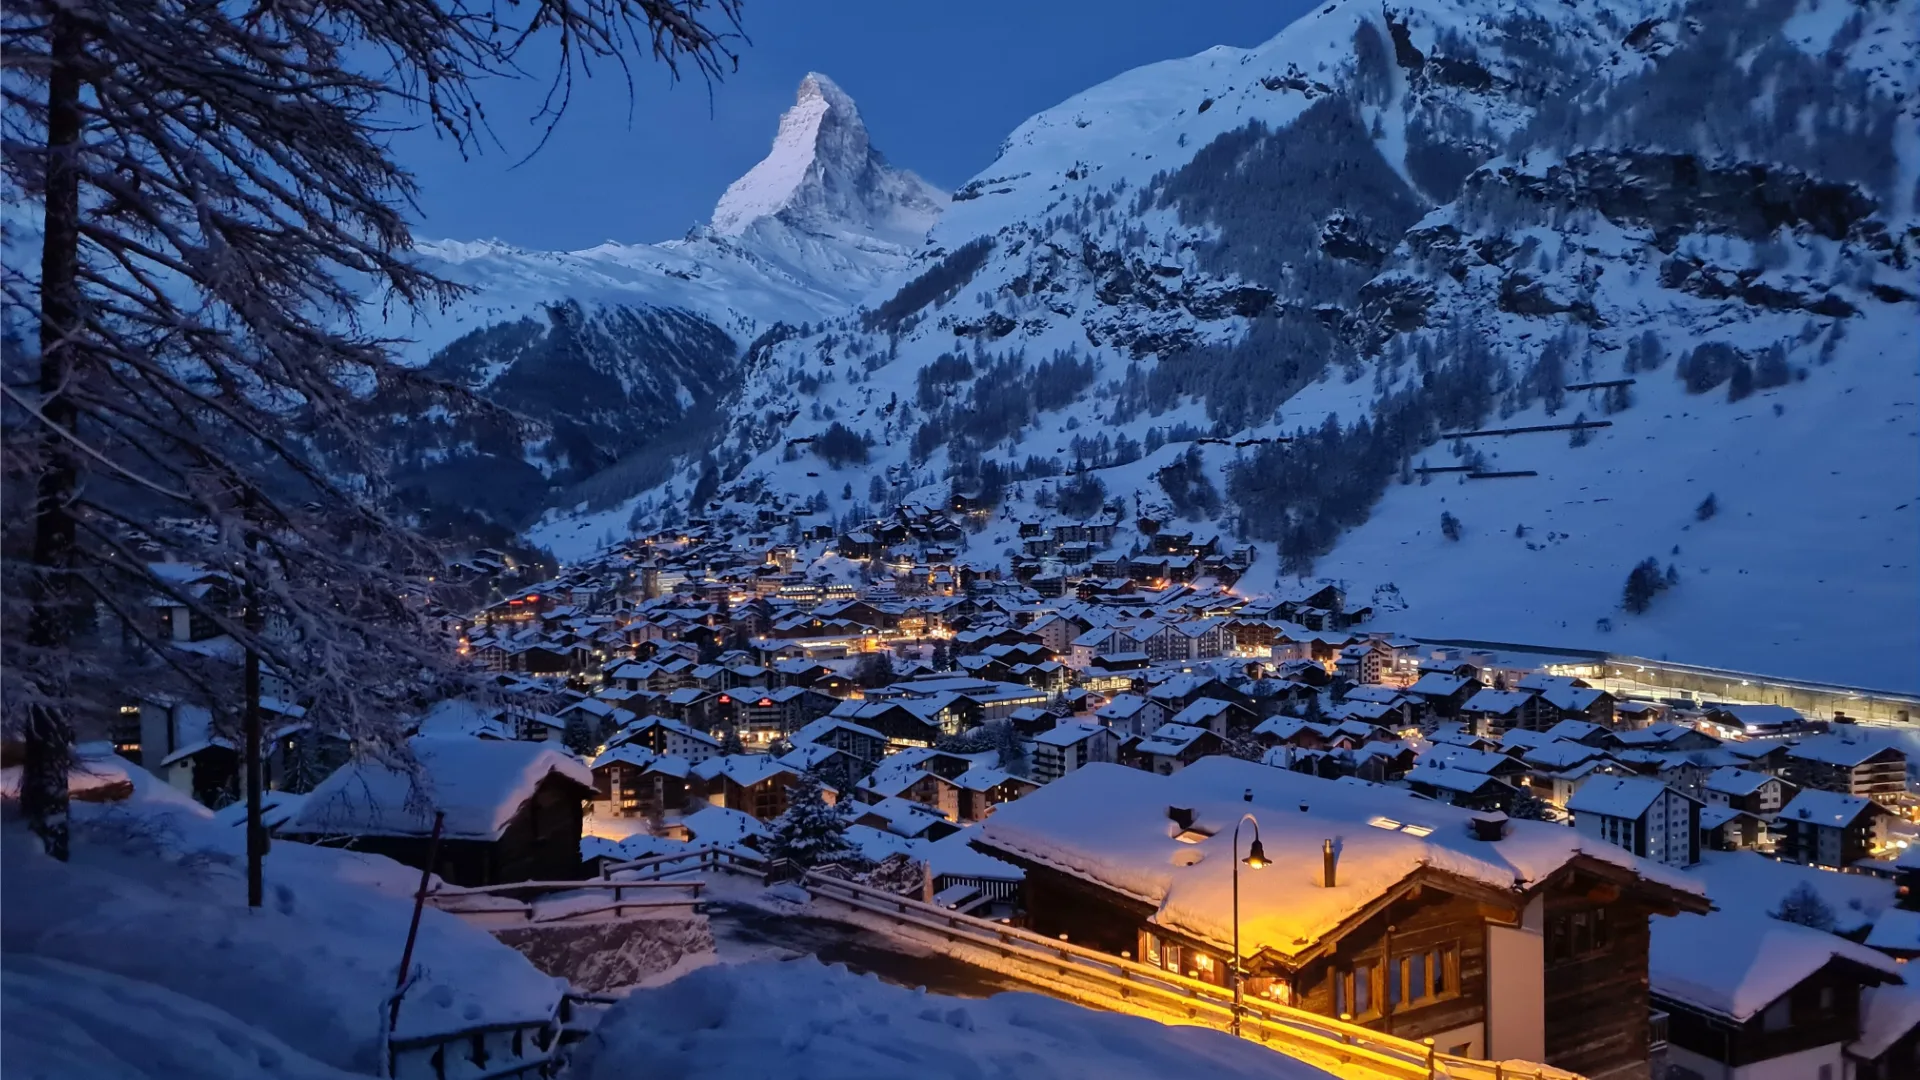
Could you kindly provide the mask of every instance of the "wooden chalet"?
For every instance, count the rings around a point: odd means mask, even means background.
[[[1856,1074],[1849,1068],[1848,1048],[1862,1036],[1862,995],[1869,987],[1902,992],[1902,966],[1891,957],[1833,934],[1755,913],[1729,912],[1656,921],[1652,936],[1651,992],[1656,1006],[1668,1014],[1666,1063],[1674,1076],[1746,1078],[1843,1078]]]
[[[1241,942],[1250,993],[1475,1057],[1540,1061],[1591,1077],[1645,1077],[1653,1035],[1648,986],[1648,919],[1710,909],[1697,884],[1626,854],[1589,852],[1562,826],[1474,814],[1353,780],[1328,780],[1217,756],[1169,777],[1102,765],[1088,766],[1005,808],[978,827],[974,847],[1025,870],[1024,901],[1032,930],[1227,986],[1232,959],[1231,877],[1235,856],[1250,851],[1251,828],[1228,850],[1242,813],[1255,814],[1268,866],[1239,867]]]
[[[595,794],[593,773],[571,755],[534,743],[466,738],[414,738],[407,744],[424,784],[417,786],[411,772],[372,759],[347,764],[315,788],[279,834],[293,839],[335,842],[431,870],[453,885],[476,886],[526,880],[561,880],[579,877],[582,867],[579,848],[584,804]],[[432,839],[436,811],[444,817],[437,849]],[[432,866],[426,867],[430,850],[438,850]]]

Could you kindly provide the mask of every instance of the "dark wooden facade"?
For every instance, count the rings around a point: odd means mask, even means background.
[[[1543,891],[1545,967],[1544,984],[1547,1056],[1551,1065],[1594,1077],[1649,1058],[1650,981],[1649,976],[1650,916],[1674,913],[1623,891],[1617,871],[1610,873],[1587,867],[1564,872]]]

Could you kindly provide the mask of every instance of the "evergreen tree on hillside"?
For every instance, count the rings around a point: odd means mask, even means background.
[[[730,726],[725,732],[722,739],[720,748],[723,755],[737,755],[747,753],[737,726]]]
[[[770,858],[787,860],[806,869],[830,863],[858,866],[866,861],[846,840],[845,833],[852,816],[843,803],[827,803],[822,779],[810,769],[800,777],[791,790],[789,808],[773,822],[766,849]]]
[[[1657,560],[1650,557],[1636,565],[1630,573],[1623,591],[1623,607],[1631,614],[1641,614],[1648,610],[1653,598],[1665,585]]]

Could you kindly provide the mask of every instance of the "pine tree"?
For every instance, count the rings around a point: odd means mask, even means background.
[[[811,770],[802,774],[789,793],[789,808],[773,822],[767,848],[769,858],[786,860],[804,868],[811,868],[830,863],[861,865],[866,861],[846,840],[845,833],[852,816],[844,803],[828,804],[821,778]]]
[[[1521,787],[1507,811],[1510,817],[1518,819],[1553,822],[1561,820],[1561,814],[1553,805],[1539,798],[1529,788]]]
[[[1657,560],[1650,556],[1634,567],[1629,575],[1623,591],[1623,608],[1631,614],[1641,614],[1648,610],[1653,598],[1664,586]]]
[[[1703,522],[1712,518],[1717,512],[1717,500],[1715,495],[1710,493],[1696,508],[1696,520]]]
[[[746,749],[738,729],[737,725],[727,727],[721,742],[721,754],[726,755],[737,755],[746,753]]]
[[[1769,913],[1774,918],[1824,931],[1831,932],[1836,928],[1834,911],[1810,884],[1802,881],[1780,901],[1779,906]]]
[[[1443,512],[1441,519],[1441,530],[1446,539],[1450,541],[1458,541],[1461,536],[1461,525],[1458,518],[1448,512]]]
[[[998,754],[997,767],[1012,776],[1026,778],[1030,771],[1030,761],[1024,745],[1020,740],[1012,722],[1007,720],[997,725],[993,735],[994,747]]]
[[[562,741],[569,750],[582,757],[589,757],[593,755],[596,743],[587,715],[584,710],[576,709],[568,714],[563,731]]]

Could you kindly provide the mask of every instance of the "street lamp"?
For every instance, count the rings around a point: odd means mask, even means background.
[[[1232,970],[1233,996],[1232,1034],[1238,1038],[1241,1034],[1243,967],[1241,959],[1238,870],[1241,860],[1255,870],[1269,866],[1260,838],[1258,820],[1249,812],[1244,814],[1236,824],[1233,836],[1232,893],[1233,946],[1234,954]],[[1253,824],[1253,837],[1245,859],[1239,857],[1239,837],[1241,824]]]

